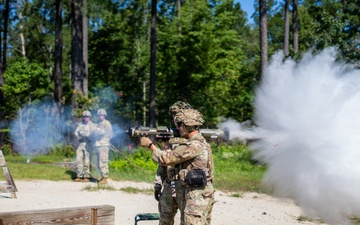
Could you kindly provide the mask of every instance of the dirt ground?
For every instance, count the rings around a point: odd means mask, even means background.
[[[111,205],[115,207],[115,224],[120,225],[130,225],[135,224],[134,218],[137,213],[153,213],[157,212],[157,201],[149,194],[131,194],[118,189],[128,187],[132,187],[140,189],[152,189],[152,184],[146,183],[109,181],[109,185],[117,190],[108,190],[90,191],[83,189],[92,185],[96,186],[96,183],[78,183],[71,181],[63,181],[59,182],[51,181],[14,181],[18,191],[15,198],[11,198],[10,193],[0,193],[0,212],[9,212],[42,209],[49,209],[84,206]],[[213,209],[212,225],[288,225],[301,224],[314,225],[319,223],[297,220],[302,215],[301,211],[290,199],[278,199],[268,195],[255,193],[244,193],[239,197],[232,197],[226,193],[216,191],[215,198],[216,202]],[[139,225],[154,224],[158,224],[158,221],[140,221]],[[175,224],[179,224],[179,217],[177,214]]]

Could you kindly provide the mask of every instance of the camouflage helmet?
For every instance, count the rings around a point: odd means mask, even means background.
[[[173,104],[173,105],[169,107],[169,112],[171,116],[175,116],[180,110],[187,109],[192,109],[192,107],[189,103],[181,101],[178,101]]]
[[[204,121],[203,116],[198,110],[192,109],[182,109],[184,110],[180,110],[174,117],[174,122],[179,123],[183,123],[187,126],[198,126],[203,125]]]
[[[91,112],[89,111],[83,111],[82,116],[85,117],[92,117]]]
[[[106,109],[98,109],[97,114],[99,116],[107,116],[107,114],[105,110]]]

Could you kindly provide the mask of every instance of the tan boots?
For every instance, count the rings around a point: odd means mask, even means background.
[[[77,177],[77,178],[73,180],[76,182],[88,182],[91,180],[88,178],[84,178],[82,179],[81,177]]]
[[[103,177],[99,182],[99,184],[107,184],[107,178]]]

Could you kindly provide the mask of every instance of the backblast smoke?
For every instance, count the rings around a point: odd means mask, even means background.
[[[329,48],[316,55],[308,53],[304,55],[300,62],[296,62],[291,59],[284,60],[282,55],[278,54],[274,56],[256,92],[255,101],[255,115],[253,123],[257,126],[252,128],[253,136],[260,139],[250,144],[250,149],[255,153],[254,158],[266,163],[269,167],[264,179],[265,184],[273,186],[277,196],[292,198],[303,209],[306,216],[318,217],[329,224],[350,224],[349,218],[353,216],[360,217],[360,98],[360,71],[355,69],[350,65],[336,61],[336,49]]]

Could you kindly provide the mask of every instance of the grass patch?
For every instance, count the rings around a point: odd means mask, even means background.
[[[351,217],[350,220],[352,224],[356,225],[360,225],[360,218],[355,217]]]
[[[240,193],[249,191],[253,192],[268,193],[270,192],[263,186],[261,181],[266,170],[266,167],[251,160],[251,155],[244,145],[234,145],[230,146],[222,145],[213,149],[215,171],[214,178],[214,187],[216,189],[232,193]],[[27,163],[27,157],[9,155],[5,156],[8,167],[12,175],[15,180],[51,180],[55,181],[66,180],[72,180],[76,176],[73,168],[66,168],[63,164],[74,162],[74,158],[52,152],[51,155],[47,155],[35,156],[30,158],[30,163]],[[120,155],[113,152],[110,154],[109,169],[109,178],[116,181],[123,181],[128,180],[132,181],[153,183],[157,167],[151,158],[151,152],[146,149],[140,148],[131,152],[124,152]],[[101,177],[99,172],[96,168],[95,158],[92,162],[93,169],[91,173],[92,177],[99,180]],[[89,189],[100,190],[107,187],[86,187]],[[138,190],[126,190],[130,192],[135,192]],[[143,193],[144,189],[139,191]]]
[[[118,190],[114,187],[110,185],[103,185],[95,184],[97,185],[88,184],[90,185],[86,185],[82,190],[86,191],[90,191],[94,192],[102,190],[112,191],[116,191]],[[118,189],[121,191],[132,194],[137,194],[141,193],[146,194],[153,194],[153,189],[140,189],[132,187],[126,187]]]
[[[125,192],[127,193],[136,194],[140,193],[147,194],[153,194],[154,190],[153,192],[153,189],[140,189],[132,187],[123,187],[125,188],[120,188],[120,190]]]
[[[324,222],[319,219],[310,218],[302,215],[300,215],[297,219],[298,221],[303,222],[313,222],[318,223],[322,223]]]
[[[82,190],[91,191],[95,192],[96,191],[104,190],[111,191],[116,191],[116,188],[112,187],[114,186],[108,185],[99,185],[101,184],[92,185],[88,184],[90,185],[86,185]]]
[[[233,197],[239,198],[243,196],[242,195],[241,193],[232,193],[228,196]]]
[[[69,170],[69,169],[50,164],[45,164],[17,162],[12,162],[7,161],[7,166],[14,180],[50,180],[54,181],[67,180],[71,180],[74,178],[74,174],[73,170]]]
[[[110,176],[113,180],[120,181],[130,180],[131,181],[144,182],[153,183],[156,171],[157,170],[145,170],[139,171],[141,170],[126,171],[111,169],[110,170]]]
[[[253,176],[253,175],[240,170],[233,170],[235,171],[217,172],[215,170],[214,186],[215,188],[220,190],[232,192],[241,191],[262,192],[266,192],[266,190],[263,186],[261,181],[261,177],[262,173],[258,174],[257,172],[256,176]]]

